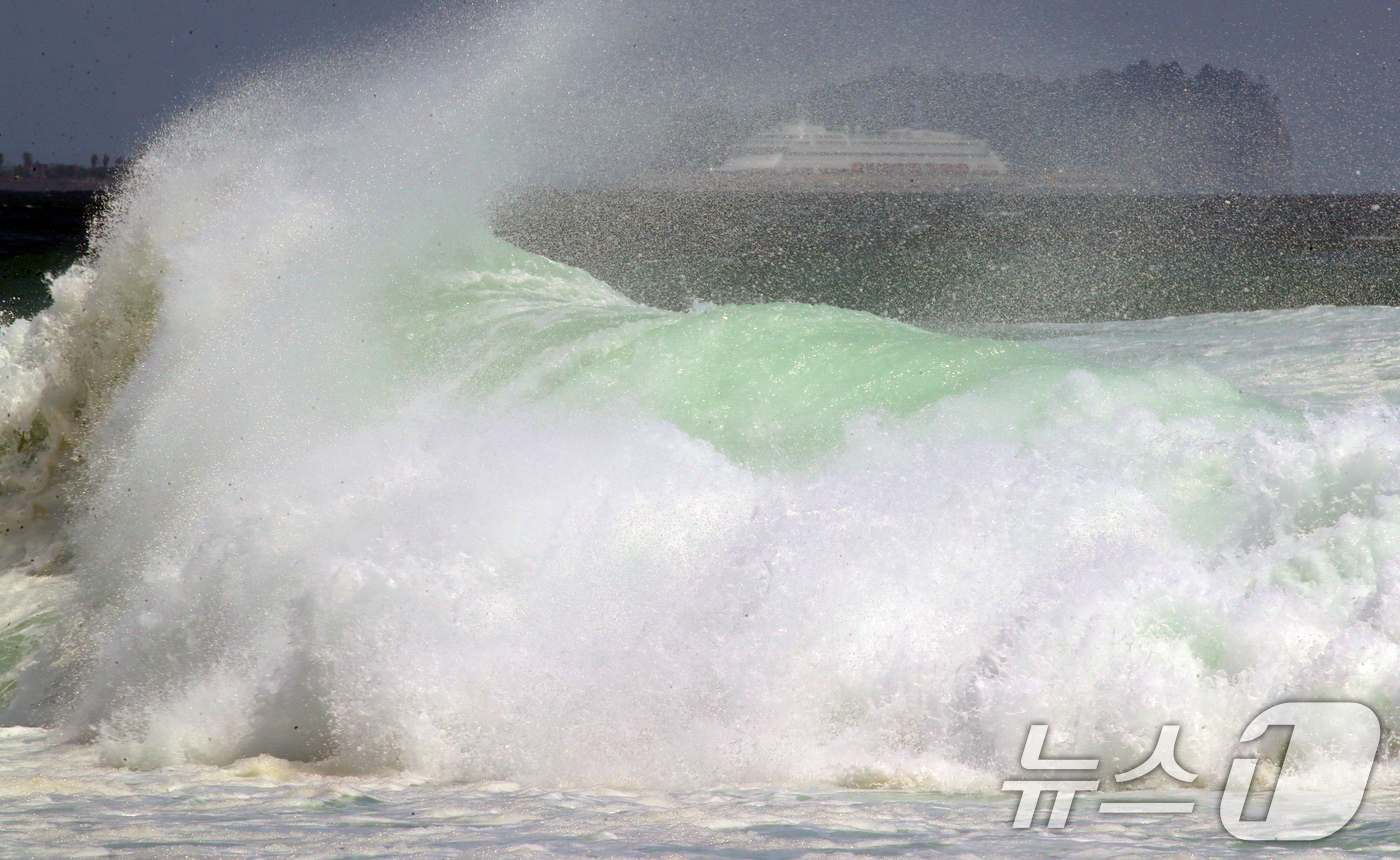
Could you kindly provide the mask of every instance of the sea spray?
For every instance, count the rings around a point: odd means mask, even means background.
[[[1227,759],[1236,726],[1260,700],[1299,694],[1359,697],[1385,708],[1395,655],[1389,595],[1397,537],[1384,491],[1397,452],[1382,439],[1393,429],[1389,415],[1350,415],[1305,427],[1262,411],[1232,431],[1199,414],[1162,418],[1162,390],[1176,390],[1188,412],[1242,409],[1231,389],[1196,373],[1111,382],[1080,370],[944,397],[912,418],[857,417],[839,449],[804,470],[754,471],[642,408],[529,405],[482,411],[447,395],[423,393],[394,420],[321,441],[305,460],[241,472],[235,487],[154,560],[104,620],[103,650],[88,672],[75,725],[96,727],[107,762],[147,766],[186,759],[222,762],[265,751],[288,758],[328,758],[355,770],[398,766],[442,777],[563,782],[851,781],[965,789],[990,786],[999,762],[1013,761],[1027,721],[1043,719],[1125,768],[1144,752],[1161,721],[1188,726],[1182,756],[1211,779]]]
[[[778,304],[665,312],[633,303],[586,273],[519,251],[488,235],[484,211],[505,181],[531,175],[531,141],[559,165],[555,71],[589,39],[546,13],[495,39],[406,49],[400,58],[298,66],[258,80],[178,120],[152,144],[102,218],[91,258],[55,281],[56,307],[11,330],[6,387],[21,436],[46,409],[60,416],[75,462],[56,486],[46,459],[16,499],[55,489],[65,551],[58,625],[25,665],[7,717],[95,743],[105,764],[140,767],[274,755],[361,773],[396,767],[446,779],[679,786],[761,782],[995,790],[1034,721],[1048,722],[1065,745],[1125,770],[1146,756],[1163,722],[1182,725],[1181,760],[1211,784],[1222,779],[1241,725],[1281,697],[1345,697],[1370,703],[1389,726],[1397,719],[1400,424],[1389,408],[1365,402],[1310,415],[1266,403],[1186,361],[1118,369],[1032,345],[932,333],[851,311]],[[356,157],[388,152],[376,173]]]

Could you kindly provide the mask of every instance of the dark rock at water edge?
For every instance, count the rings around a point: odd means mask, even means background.
[[[91,191],[18,191],[9,184],[0,185],[0,273],[0,321],[20,316],[32,316],[50,303],[47,275],[65,270],[87,250],[88,227],[97,207],[97,195]]]

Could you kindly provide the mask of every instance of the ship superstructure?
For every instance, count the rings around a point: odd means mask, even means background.
[[[819,125],[800,122],[780,125],[749,138],[736,148],[730,158],[712,170],[726,173],[755,172],[905,172],[966,174],[987,177],[1007,174],[1007,164],[984,141],[953,133],[900,128],[877,136],[830,131]]]

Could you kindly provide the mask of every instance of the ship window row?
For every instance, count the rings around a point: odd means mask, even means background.
[[[752,146],[785,146],[796,145],[835,144],[846,146],[867,146],[872,145],[887,146],[924,147],[932,145],[961,147],[984,146],[984,142],[969,140],[851,140],[843,138],[773,138],[763,137],[751,140],[747,145]]]
[[[927,144],[902,146],[898,145],[880,144],[881,149],[870,149],[862,145],[843,146],[840,152],[883,153],[916,154],[930,150]],[[830,150],[814,150],[811,145],[794,145],[790,146],[770,145],[750,145],[742,148],[743,153],[768,154],[785,151],[810,152],[826,152]],[[938,149],[944,151],[955,151],[961,154],[969,152],[980,154],[989,152],[985,146],[972,143],[937,144]]]
[[[985,146],[984,142],[965,140],[923,140],[915,139],[903,140],[871,141],[853,140],[842,137],[779,137],[761,136],[751,140],[744,148],[782,146],[828,144],[834,143],[844,146],[867,146],[874,145],[894,147],[920,148],[935,145],[942,147],[971,148],[981,148]]]
[[[855,152],[847,150],[838,152],[808,151],[792,153],[794,157],[813,158],[847,158],[858,157],[862,158],[881,157],[904,158],[990,158],[990,155],[959,153],[919,153],[876,151],[863,151]]]
[[[824,157],[869,156],[910,158],[929,157],[987,158],[993,157],[986,149],[953,151],[945,150],[941,152],[884,150],[850,149],[834,150],[759,148],[746,148],[740,153],[744,155],[759,156],[781,154],[804,157]]]

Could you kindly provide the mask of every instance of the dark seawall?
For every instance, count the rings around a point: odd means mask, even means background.
[[[521,247],[588,270],[641,302],[680,310],[697,300],[714,302],[805,301],[861,309],[920,324],[1131,319],[1315,305],[1400,305],[1400,198],[1389,196],[1191,196],[879,194],[712,194],[618,190],[536,193],[519,197],[495,212],[498,234]]]
[[[1187,196],[886,194],[719,194],[613,190],[526,193],[497,208],[493,221],[500,236],[524,248],[588,270],[640,302],[680,310],[699,300],[719,303],[788,300],[840,305],[918,323],[959,323],[1133,319],[1315,305],[1400,305],[1400,196]],[[0,192],[0,313],[31,316],[49,303],[45,275],[66,268],[86,250],[88,225],[98,201],[92,192]]]

